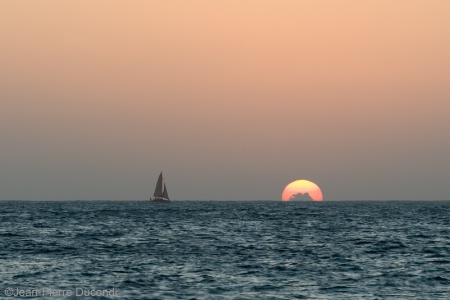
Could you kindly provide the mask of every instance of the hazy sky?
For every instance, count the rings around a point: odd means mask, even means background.
[[[281,192],[289,182],[299,179],[310,179],[321,187],[325,199],[450,199],[450,0],[306,1],[253,0],[143,1],[62,1],[58,0],[32,1],[0,0],[0,199],[147,199],[153,192],[159,171],[163,170],[171,199],[281,199]]]

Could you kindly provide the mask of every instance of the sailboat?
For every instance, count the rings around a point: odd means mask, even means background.
[[[154,194],[151,198],[150,196],[150,201],[157,202],[170,202],[170,201],[165,183],[163,177],[162,172],[161,172],[158,179],[155,190]]]

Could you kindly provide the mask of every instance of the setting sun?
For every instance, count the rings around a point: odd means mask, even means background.
[[[299,200],[303,200],[322,201],[323,197],[322,192],[318,185],[310,181],[306,180],[298,180],[288,184],[285,188],[282,193],[282,201]]]

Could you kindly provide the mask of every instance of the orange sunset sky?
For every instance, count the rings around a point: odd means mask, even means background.
[[[171,199],[261,199],[280,200],[283,187],[296,179],[307,179],[319,184],[326,199],[450,199],[450,1],[381,0],[237,1],[116,1],[112,0],[34,1],[0,0],[0,199],[147,199],[153,191],[159,171],[163,171]]]

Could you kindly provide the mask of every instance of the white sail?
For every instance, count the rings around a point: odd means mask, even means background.
[[[158,179],[153,197],[150,197],[150,200],[156,202],[170,202],[167,189],[163,178],[162,172],[161,172]]]
[[[163,195],[163,179],[162,172],[161,172],[158,179],[155,190],[154,195],[154,197],[162,197]]]
[[[168,193],[167,190],[165,183],[164,182],[164,187],[163,198],[169,199]]]

